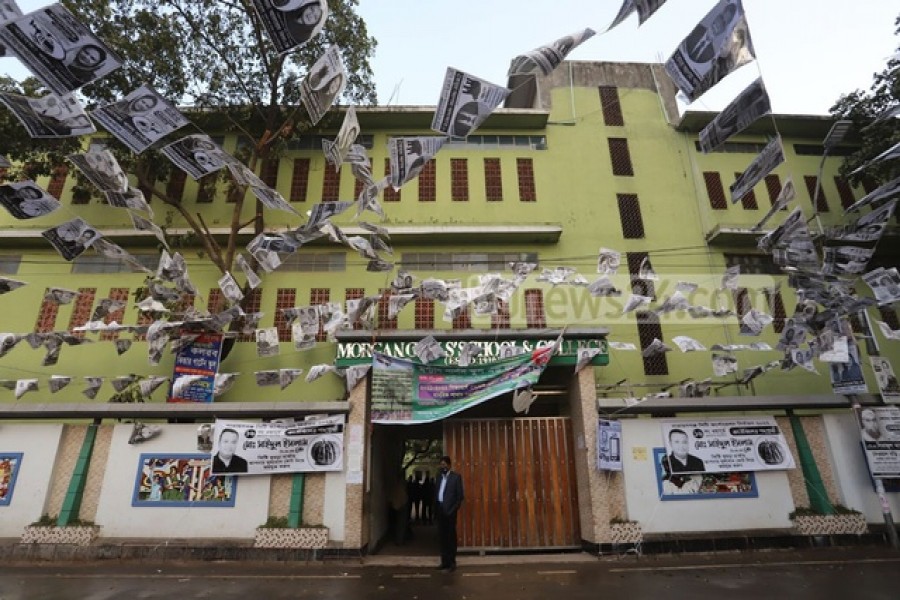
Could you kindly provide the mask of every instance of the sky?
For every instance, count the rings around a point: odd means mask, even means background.
[[[379,44],[372,62],[380,105],[436,105],[448,65],[502,86],[512,57],[589,26],[599,33],[568,55],[570,60],[649,62],[664,62],[696,23],[716,4],[716,0],[669,0],[639,29],[636,14],[610,32],[604,33],[621,6],[621,0],[451,0],[359,0],[358,10]],[[825,114],[841,94],[870,86],[873,74],[883,69],[888,58],[900,47],[900,37],[894,35],[894,22],[900,11],[900,3],[895,0],[743,0],[758,60],[741,68],[702,97],[682,110],[719,111],[756,77],[763,76],[776,114]],[[25,72],[12,57],[0,60],[0,71],[23,77]],[[46,0],[19,0],[20,7],[27,12],[50,4]]]

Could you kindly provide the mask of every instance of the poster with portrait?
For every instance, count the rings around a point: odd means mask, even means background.
[[[887,225],[895,210],[898,200],[894,200],[876,208],[856,221],[826,230],[826,238],[832,240],[863,242],[877,242],[882,236]]]
[[[504,102],[511,90],[501,87],[448,66],[432,123],[431,129],[445,135],[456,137],[466,137],[479,127],[495,109]]]
[[[547,44],[518,56],[513,59],[507,74],[509,78],[516,75],[538,74],[548,75],[558,66],[572,50],[596,34],[593,29],[585,28]]]
[[[33,181],[27,180],[8,184],[0,185],[0,204],[15,218],[21,220],[44,216],[53,212],[60,207],[59,201],[41,188]]]
[[[170,133],[189,124],[189,120],[170,102],[148,85],[143,85],[130,93],[122,100],[99,107],[91,113],[94,119],[135,153],[139,154]]]
[[[844,210],[845,214],[858,211],[861,208],[895,196],[900,192],[900,177],[897,177],[865,195],[849,207]]]
[[[347,75],[341,57],[339,46],[335,44],[330,46],[320,58],[311,67],[307,76],[300,85],[300,98],[309,115],[312,124],[318,123],[334,102],[343,93],[347,80]]]
[[[885,403],[900,403],[900,384],[893,370],[891,362],[886,358],[878,356],[870,356],[870,360],[879,390]]]
[[[794,460],[780,427],[773,417],[665,421],[661,425],[665,448],[667,468],[670,473],[716,473],[738,471],[753,471],[782,470],[794,468]]]
[[[84,174],[86,178],[102,192],[127,192],[129,185],[127,175],[122,169],[114,155],[108,150],[93,144],[86,153],[68,155],[67,159],[71,162]]]
[[[419,137],[392,137],[388,139],[388,146],[390,162],[390,181],[393,188],[397,190],[407,182],[415,178],[440,149],[448,139],[447,137],[429,136]]]
[[[623,471],[622,458],[622,435],[621,422],[616,420],[610,420],[600,419],[598,425],[597,445],[598,451],[598,469],[604,471]]]
[[[205,454],[191,453],[149,454],[140,454],[132,501],[132,507],[160,507],[223,508],[236,506],[237,481],[235,477],[212,475],[210,456]]]
[[[344,467],[344,442],[345,414],[313,417],[300,421],[263,423],[223,420],[217,419],[214,428],[211,458],[213,474],[266,475],[281,473],[324,472],[341,472]]]
[[[0,506],[8,506],[11,504],[16,482],[23,458],[23,453],[16,453],[4,452],[0,454]]]
[[[742,172],[730,187],[732,203],[737,203],[759,182],[785,160],[781,137],[777,136],[771,140],[751,163],[744,172]]]
[[[350,150],[359,134],[360,130],[360,126],[356,112],[355,107],[351,105],[347,108],[343,122],[335,140],[333,141],[326,139],[322,139],[322,146],[327,162],[335,168],[336,172],[340,171],[341,166],[350,152]]]
[[[66,261],[71,261],[85,252],[87,248],[100,238],[100,232],[92,227],[86,222],[80,218],[76,218],[43,231],[42,236],[49,241]]]
[[[762,79],[758,78],[746,88],[707,125],[699,134],[699,142],[701,151],[707,153],[717,150],[731,137],[739,133],[748,127],[762,116],[771,112],[771,103]]]
[[[0,100],[16,117],[26,129],[31,138],[62,138],[80,136],[96,132],[96,129],[81,105],[71,93],[60,96],[48,94],[39,98],[34,98],[8,93],[0,93]]]
[[[893,478],[900,477],[900,410],[897,406],[883,407],[861,407],[857,414],[859,422],[860,434],[870,472],[874,478]]]
[[[833,394],[850,394],[867,393],[868,389],[863,374],[859,349],[850,326],[846,320],[834,319],[828,323],[835,337],[847,337],[848,362],[829,362],[829,368]]]
[[[328,7],[325,0],[253,0],[253,5],[263,24],[274,46],[279,53],[285,53],[304,44],[317,35],[322,29],[328,16]]]
[[[703,473],[691,474],[671,473],[668,469],[665,448],[653,448],[654,461],[659,498],[663,501],[682,500],[756,498],[759,494],[754,472],[749,471],[739,471],[716,473]]]
[[[734,70],[752,60],[755,56],[741,0],[720,0],[681,43],[665,64],[665,69],[678,89],[692,102]]]
[[[862,275],[862,279],[871,289],[879,306],[881,306],[900,301],[900,273],[896,267],[886,269],[881,266],[871,271]]]
[[[222,157],[223,151],[209,136],[202,134],[196,134],[184,137],[163,147],[161,151],[172,163],[195,180],[222,169],[226,164]]]
[[[54,93],[60,95],[68,93],[105,76],[122,65],[121,59],[58,2],[8,22],[0,27],[0,40],[21,60],[24,65]]]

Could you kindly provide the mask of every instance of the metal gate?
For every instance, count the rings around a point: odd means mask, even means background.
[[[580,535],[576,477],[571,424],[567,417],[444,421],[444,449],[453,460],[453,467],[463,478],[465,498],[458,520],[459,546],[469,548],[523,548],[580,547]]]

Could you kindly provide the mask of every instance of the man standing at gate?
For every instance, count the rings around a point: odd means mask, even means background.
[[[464,498],[462,477],[451,469],[451,460],[449,456],[443,456],[440,461],[440,472],[437,491],[436,511],[441,557],[441,563],[437,568],[442,571],[451,572],[456,569],[457,540],[456,524],[457,520],[457,513]]]

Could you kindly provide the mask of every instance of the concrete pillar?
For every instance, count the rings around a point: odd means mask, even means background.
[[[366,375],[350,392],[348,400],[350,407],[347,422],[347,429],[354,425],[362,426],[363,434],[363,469],[364,475],[362,483],[346,483],[345,525],[344,540],[343,544],[345,548],[363,548],[369,543],[368,500],[365,491],[365,480],[367,476],[368,453],[370,452],[371,433],[369,424],[370,420],[370,408],[368,400],[368,383],[371,375]]]

